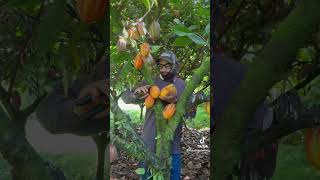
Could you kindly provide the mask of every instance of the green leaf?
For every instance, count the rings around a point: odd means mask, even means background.
[[[160,134],[156,136],[155,139],[156,140],[161,138],[161,134]]]
[[[58,36],[63,28],[65,24],[64,18],[65,16],[64,9],[66,1],[67,0],[61,0],[59,1],[55,1],[55,4],[56,3],[54,7],[48,9],[48,14],[40,24],[37,30],[37,35],[35,38],[35,42],[40,51],[41,52],[45,52],[49,50],[53,45]]]
[[[187,46],[191,44],[192,42],[192,40],[186,36],[183,36],[176,38],[174,42],[173,43],[174,46]]]
[[[192,33],[192,31],[183,25],[181,24],[179,24],[172,27],[172,32],[179,36],[184,36],[188,35]]]
[[[154,45],[155,46],[151,46],[151,53],[155,53],[159,51],[162,46]]]
[[[208,44],[207,43],[203,38],[193,33],[191,34],[188,35],[188,36],[191,40],[197,44],[204,45]]]
[[[148,10],[150,10],[151,7],[150,2],[149,0],[141,0],[141,1]]]
[[[145,169],[143,168],[139,168],[135,170],[136,173],[140,175],[146,174],[145,173]]]
[[[187,28],[192,31],[193,30],[197,29],[198,27],[198,25],[192,25],[189,27]]]

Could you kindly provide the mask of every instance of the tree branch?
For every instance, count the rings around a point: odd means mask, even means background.
[[[266,130],[262,132],[253,132],[249,135],[248,139],[248,143],[246,145],[247,153],[245,154],[250,154],[254,153],[257,149],[262,147],[266,144],[272,143],[273,142],[298,130],[309,128],[319,127],[320,125],[320,109],[311,109],[313,110],[308,110],[304,112],[301,114],[299,119],[290,118],[281,120],[279,124],[274,124],[269,128]]]
[[[229,103],[221,118],[217,123],[214,141],[214,147],[212,156],[215,163],[211,172],[215,180],[223,180],[231,172],[236,160],[240,158],[243,146],[243,135],[250,120],[257,107],[264,100],[265,96],[270,88],[283,77],[284,73],[286,73],[288,64],[295,58],[297,50],[312,36],[312,32],[318,28],[320,17],[320,13],[315,13],[320,5],[320,1],[316,0],[307,0],[300,3],[291,13],[277,28],[274,32],[269,42],[264,49],[255,59],[248,70],[245,78],[242,82],[236,94],[231,98]]]

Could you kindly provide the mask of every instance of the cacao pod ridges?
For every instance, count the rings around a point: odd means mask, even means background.
[[[134,61],[134,65],[135,69],[139,70],[142,69],[143,65],[144,65],[144,61],[142,55],[139,53],[135,56]]]
[[[162,97],[170,96],[168,95],[175,96],[177,95],[177,91],[174,85],[172,84],[170,84],[165,87],[163,89],[162,87],[159,98],[162,99],[164,98]]]
[[[148,109],[152,108],[155,102],[155,99],[149,95],[149,97],[148,95],[145,99],[145,103],[146,109]]]
[[[160,38],[160,25],[158,21],[154,20],[151,24],[149,28],[149,31],[150,37],[152,40],[156,40]]]
[[[176,109],[175,104],[171,103],[171,104],[166,105],[163,111],[163,115],[164,119],[169,120],[174,116]]]

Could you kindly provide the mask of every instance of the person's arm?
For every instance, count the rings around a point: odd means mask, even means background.
[[[122,94],[121,99],[125,102],[123,103],[130,104],[140,104],[144,102],[144,98],[147,96],[148,92],[149,91],[145,91],[149,88],[149,84],[148,86],[145,81],[142,81],[139,85],[134,88],[130,90],[130,89],[127,90]]]

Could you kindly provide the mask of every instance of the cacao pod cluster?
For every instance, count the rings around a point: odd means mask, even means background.
[[[106,13],[107,1],[108,0],[77,0],[77,8],[80,18],[83,22],[90,23],[96,22],[104,17]]]
[[[304,143],[306,155],[307,160],[309,161],[311,165],[315,167],[316,169],[320,170],[320,128],[309,128],[311,129],[307,129],[306,132],[304,139]]]
[[[161,89],[155,85],[151,86],[149,90],[149,94],[145,99],[145,103],[146,109],[148,109],[152,108],[157,98],[162,99],[164,98],[162,97],[174,95],[176,96],[177,92],[175,86],[172,84],[169,85]],[[172,103],[167,105],[166,105],[164,109],[162,114],[163,114],[164,119],[169,120],[174,116],[176,109],[176,105]]]
[[[122,34],[119,38],[117,45],[118,52],[123,52],[127,50],[127,45],[131,45],[134,48],[136,48],[137,41],[141,42],[145,41],[145,39],[149,34],[149,38],[154,41],[160,38],[160,25],[158,21],[156,20],[152,21],[152,22],[149,27],[149,31],[147,31],[145,23],[141,20],[139,20],[135,22],[133,21],[127,21],[123,23],[124,26]],[[142,55],[147,57],[145,61],[149,63],[153,62],[153,60],[152,56]]]

